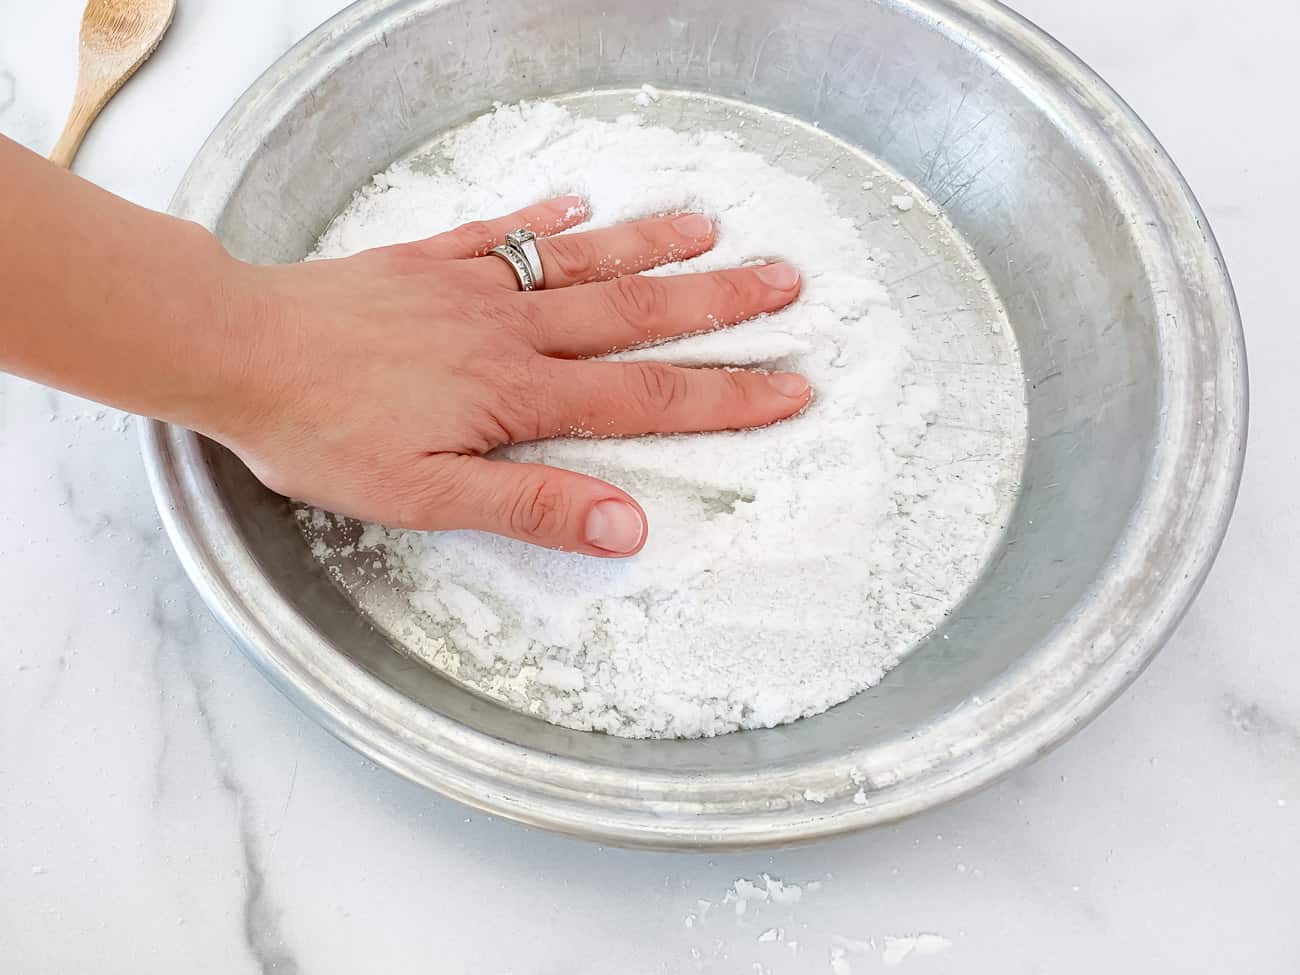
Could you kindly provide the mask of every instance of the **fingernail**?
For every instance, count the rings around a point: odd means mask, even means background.
[[[634,506],[619,500],[610,499],[597,502],[592,508],[586,521],[586,540],[592,546],[613,554],[628,554],[637,548],[645,534],[645,523],[642,515]]]
[[[777,290],[790,290],[800,281],[800,274],[791,264],[780,262],[758,268],[755,273],[762,282]]]
[[[713,227],[713,221],[705,215],[697,213],[689,213],[680,216],[672,221],[673,228],[682,235],[689,238],[707,238],[711,232]]]
[[[801,375],[789,373],[775,373],[768,376],[768,382],[778,393],[791,398],[802,398],[808,392],[810,385],[806,379]]]

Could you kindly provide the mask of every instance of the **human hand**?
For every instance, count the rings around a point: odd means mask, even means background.
[[[601,230],[542,239],[584,220],[582,200],[566,197],[417,242],[375,249],[344,259],[244,269],[238,286],[253,333],[238,343],[237,388],[202,428],[235,451],[267,487],[332,511],[398,528],[486,530],[544,546],[603,557],[632,555],[645,544],[645,513],[626,492],[592,477],[547,467],[488,459],[482,455],[501,445],[565,435],[626,436],[748,428],[775,422],[803,410],[812,395],[805,379],[798,375],[589,360],[603,353],[735,324],[789,304],[799,294],[800,275],[788,264],[675,276],[642,276],[636,272],[708,251],[716,235],[711,220],[698,214],[653,218]],[[519,226],[536,231],[547,290],[520,294],[513,270],[489,250]]]

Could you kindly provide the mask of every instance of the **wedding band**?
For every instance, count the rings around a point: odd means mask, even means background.
[[[544,271],[536,241],[536,234],[528,229],[521,228],[507,234],[507,242],[515,247],[524,257],[528,264],[535,289],[544,288]]]
[[[521,291],[530,292],[536,289],[537,283],[532,271],[529,260],[521,248],[512,243],[508,243],[493,248],[490,253],[502,259],[511,267],[515,274]]]

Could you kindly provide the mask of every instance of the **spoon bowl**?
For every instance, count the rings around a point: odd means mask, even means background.
[[[89,0],[84,12],[79,37],[78,79],[73,104],[64,128],[48,158],[62,168],[69,168],[89,128],[107,103],[153,52],[172,23],[176,8],[176,0]]]

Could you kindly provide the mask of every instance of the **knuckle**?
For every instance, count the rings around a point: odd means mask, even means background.
[[[681,371],[665,365],[654,363],[649,363],[639,367],[633,372],[635,387],[632,395],[647,411],[664,412],[672,410],[684,403],[689,391],[686,375]]]
[[[577,283],[584,283],[596,275],[599,269],[599,257],[593,244],[588,240],[580,236],[567,236],[561,235],[547,239],[546,246],[547,256],[552,266],[552,273],[559,278]]]
[[[400,275],[426,268],[429,261],[424,249],[425,241],[415,241],[374,248],[360,253],[355,258],[361,258],[372,264],[374,269],[382,273],[390,273]]]
[[[754,375],[746,372],[720,372],[723,379],[724,388],[723,393],[725,401],[731,404],[743,413],[754,401]]]
[[[512,533],[526,539],[542,539],[553,538],[562,531],[567,520],[568,504],[563,492],[545,477],[541,477],[531,482],[508,503],[507,522]]]
[[[662,281],[639,275],[631,275],[617,279],[610,284],[610,298],[615,316],[641,332],[649,332],[664,321],[668,302],[666,289]]]
[[[442,462],[421,471],[418,477],[400,473],[389,479],[385,478],[377,480],[376,489],[379,494],[374,500],[375,505],[392,512],[389,520],[394,527],[433,530],[455,526],[455,519],[450,516],[465,499],[466,485],[453,474],[450,463]]]
[[[715,276],[714,287],[720,306],[733,309],[742,316],[757,304],[754,290],[751,286],[753,274],[732,274],[722,273]]]
[[[670,230],[666,236],[661,230],[657,233],[644,222],[633,223],[629,228],[633,241],[634,251],[645,258],[651,260],[655,260],[665,248],[665,236],[669,237],[667,243],[671,246],[674,239]]]
[[[530,348],[544,342],[546,332],[543,306],[530,301],[515,301],[505,305],[494,308],[489,318],[504,329],[507,334],[523,339]]]
[[[493,422],[493,429],[502,433],[501,443],[518,443],[531,441],[555,434],[555,430],[548,429],[546,423],[549,401],[545,379],[540,370],[541,360],[539,356],[520,363],[502,363],[493,372],[490,380],[495,388],[494,406],[485,412]]]
[[[454,231],[458,244],[480,256],[487,253],[495,244],[496,240],[495,234],[491,225],[485,221],[472,221],[461,226]]]

